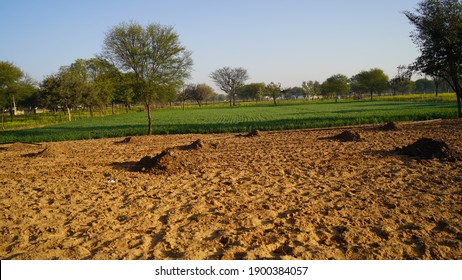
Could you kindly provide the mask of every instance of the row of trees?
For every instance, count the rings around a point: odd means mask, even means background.
[[[403,65],[398,68],[398,74],[390,80],[383,70],[376,68],[366,71],[362,71],[350,78],[344,75],[340,74],[333,75],[322,83],[315,81],[304,81],[300,87],[282,88],[280,83],[256,83],[244,84],[248,76],[243,74],[241,76],[233,74],[237,72],[246,73],[244,69],[240,68],[232,69],[227,67],[217,70],[211,74],[211,77],[220,88],[227,93],[231,106],[235,105],[235,99],[260,101],[265,98],[272,98],[275,104],[277,99],[282,98],[286,99],[301,98],[326,98],[328,97],[337,99],[346,96],[361,98],[365,95],[369,95],[372,98],[374,94],[391,93],[394,95],[398,94],[413,93],[436,93],[451,90],[445,82],[438,79],[432,79],[422,78],[412,82],[410,72]],[[238,77],[245,77],[246,79],[241,79]],[[236,90],[236,85],[239,85]]]
[[[10,115],[14,116],[15,101],[25,90],[26,85],[31,87],[28,104],[23,105],[42,106],[54,109],[62,109],[66,111],[69,120],[72,120],[72,109],[80,106],[88,108],[92,116],[94,108],[102,108],[108,104],[124,104],[128,108],[129,104],[135,101],[144,103],[148,117],[148,134],[152,135],[152,125],[151,110],[154,102],[168,102],[177,100],[177,92],[184,86],[184,81],[189,77],[192,66],[191,54],[179,41],[179,36],[174,32],[172,27],[158,24],[150,24],[145,27],[133,22],[121,24],[112,28],[107,32],[102,53],[96,57],[87,60],[79,59],[69,66],[61,67],[58,72],[45,77],[36,90],[33,85],[16,66],[8,62],[0,62],[0,75],[1,105],[10,109]]]

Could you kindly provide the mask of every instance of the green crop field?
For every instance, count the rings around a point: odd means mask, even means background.
[[[356,101],[342,101],[337,103],[333,102],[291,102],[280,104],[276,106],[268,104],[257,104],[232,108],[228,107],[218,107],[188,108],[184,111],[180,108],[170,108],[153,111],[153,130],[155,134],[207,133],[243,132],[255,129],[264,130],[277,130],[307,128],[315,128],[373,123],[381,123],[391,121],[413,121],[440,118],[453,118],[457,117],[456,103],[438,102]],[[36,128],[5,131],[0,132],[0,143],[23,142],[36,142],[57,141],[144,135],[147,131],[147,118],[145,112],[133,112],[126,114],[121,114],[95,118],[88,118]]]

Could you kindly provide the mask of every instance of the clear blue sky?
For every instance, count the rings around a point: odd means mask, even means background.
[[[141,24],[156,23],[173,26],[183,44],[193,53],[194,69],[190,82],[213,84],[208,76],[213,70],[226,66],[247,68],[251,78],[250,82],[280,82],[283,87],[298,86],[305,80],[317,80],[322,82],[331,75],[339,73],[351,76],[361,71],[376,67],[383,69],[390,77],[395,75],[397,65],[412,63],[419,54],[409,35],[413,28],[408,22],[402,11],[415,9],[419,0],[227,0],[73,0],[0,0],[0,59],[13,62],[37,81],[41,81],[44,76],[56,72],[60,66],[68,65],[79,58],[90,58],[101,52],[105,33],[111,27],[125,21],[134,20]]]

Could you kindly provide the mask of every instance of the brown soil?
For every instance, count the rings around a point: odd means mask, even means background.
[[[395,153],[396,148],[411,145],[421,138],[439,139],[445,143],[452,153],[460,156],[462,144],[462,127],[460,119],[430,122],[400,124],[400,130],[385,131],[371,130],[369,126],[348,128],[351,132],[360,134],[364,141],[347,143],[327,140],[346,129],[337,129],[260,132],[260,137],[237,137],[233,134],[207,135],[174,135],[139,137],[122,145],[113,144],[124,138],[48,143],[40,145],[0,145],[0,259],[462,259],[462,161],[451,162],[437,158],[421,159]]]

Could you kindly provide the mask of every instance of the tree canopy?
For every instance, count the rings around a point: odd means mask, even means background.
[[[337,74],[330,77],[324,82],[322,83],[321,88],[321,92],[325,95],[331,94],[335,95],[336,101],[337,101],[339,96],[346,95],[349,93],[350,89],[350,79],[344,75],[342,74]]]
[[[29,95],[32,94],[35,88],[31,79],[26,75],[25,75],[21,69],[12,63],[7,61],[0,61],[0,105],[2,112],[2,117],[4,108],[9,108],[10,116],[11,121],[13,121],[13,117],[15,113],[15,105],[19,100],[24,99]]]
[[[210,77],[218,87],[228,95],[230,102],[230,106],[236,106],[236,98],[239,88],[244,85],[245,81],[249,79],[249,76],[246,69],[242,68],[236,68],[224,67],[213,71],[210,75]]]
[[[202,101],[210,99],[214,96],[214,91],[211,87],[206,84],[191,84],[185,89],[183,93],[184,95],[184,99],[188,98],[193,100],[198,103],[199,107],[203,106],[202,105]]]
[[[404,14],[415,27],[415,29],[411,36],[421,53],[412,66],[412,69],[434,77],[440,77],[447,81],[456,93],[458,106],[458,116],[462,117],[461,105],[462,95],[462,1],[458,0],[424,0],[419,3],[414,13],[406,10]]]
[[[129,72],[133,73],[135,85],[135,93],[143,100],[148,113],[148,135],[152,135],[152,128],[151,107],[154,101],[166,100],[167,95],[184,84],[184,80],[189,77],[193,62],[191,58],[191,53],[180,43],[178,35],[171,26],[165,26],[158,24],[150,24],[144,27],[134,22],[128,23],[124,22],[110,29],[107,33],[104,42],[103,57],[114,64],[121,72]]]
[[[388,86],[388,76],[380,68],[374,68],[367,71],[362,71],[356,75],[351,78],[351,86],[354,91],[370,93],[370,97],[372,101],[373,93],[380,93],[386,90]]]
[[[274,105],[277,105],[277,101],[276,101],[281,95],[281,85],[280,83],[276,83],[272,82],[268,84],[267,84],[265,88],[265,95],[266,95],[272,98],[273,100]]]
[[[242,99],[247,100],[252,99],[256,101],[260,100],[263,96],[265,85],[264,83],[251,83],[243,86],[239,88],[238,93],[238,97]]]

